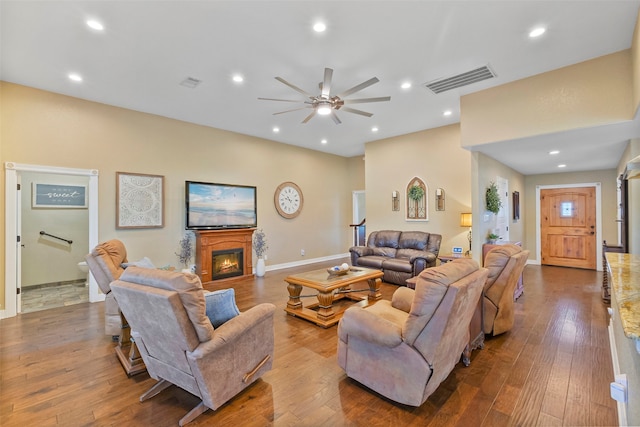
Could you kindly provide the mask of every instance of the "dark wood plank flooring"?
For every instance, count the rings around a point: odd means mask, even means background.
[[[301,319],[289,316],[283,311],[288,295],[283,279],[288,274],[335,264],[336,262],[270,272],[265,277],[235,283],[238,306],[242,310],[261,302],[272,302],[278,307],[275,318],[276,342],[274,368],[253,385],[217,411],[207,411],[189,425],[246,426],[554,426],[605,426],[617,424],[616,406],[607,393],[613,377],[608,339],[606,306],[600,301],[601,272],[551,267],[527,266],[525,270],[525,294],[516,302],[516,323],[513,330],[498,337],[487,339],[484,349],[473,352],[471,366],[465,367],[460,363],[432,396],[418,409],[391,402],[346,377],[336,362],[336,327],[323,329]],[[173,386],[142,404],[137,398],[155,382],[145,373],[128,379],[117,361],[110,338],[103,334],[103,303],[77,305],[24,314],[0,321],[0,422],[1,426],[128,426],[172,426],[199,401],[193,396]],[[389,299],[396,286],[383,284],[383,298]]]

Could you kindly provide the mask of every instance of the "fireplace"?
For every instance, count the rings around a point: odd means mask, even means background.
[[[253,277],[252,256],[252,234],[255,229],[210,230],[196,230],[196,272],[204,283],[216,280],[218,283],[222,281],[236,281]],[[215,254],[222,254],[221,260],[217,261]]]
[[[236,248],[232,249],[212,251],[211,253],[212,257],[211,280],[218,280],[243,275],[243,248]]]

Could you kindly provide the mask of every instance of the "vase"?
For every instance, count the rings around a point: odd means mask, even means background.
[[[264,257],[260,256],[257,261],[256,268],[256,276],[259,277],[263,277],[265,274],[265,262]]]

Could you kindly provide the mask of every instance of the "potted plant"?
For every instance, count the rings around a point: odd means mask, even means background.
[[[495,244],[496,242],[500,237],[500,236],[494,233],[489,233],[487,237],[488,239],[488,243],[491,244]]]
[[[264,256],[268,248],[266,236],[262,229],[258,229],[254,231],[252,239],[253,248],[258,258],[256,265],[256,276],[263,277],[265,273],[265,263]]]
[[[492,213],[497,214],[502,206],[502,203],[499,196],[497,186],[495,182],[491,182],[486,190],[486,209]]]
[[[417,201],[421,199],[424,195],[424,190],[421,186],[417,185],[415,185],[411,187],[410,188],[407,195],[411,200]]]
[[[182,272],[194,273],[192,269],[189,265],[193,255],[193,250],[191,238],[193,233],[188,231],[179,242],[180,250],[174,254],[177,256],[180,263],[183,267]]]

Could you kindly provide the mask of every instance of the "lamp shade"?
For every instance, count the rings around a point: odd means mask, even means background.
[[[461,213],[460,222],[460,226],[463,227],[471,227],[472,225],[472,214],[470,213]]]

